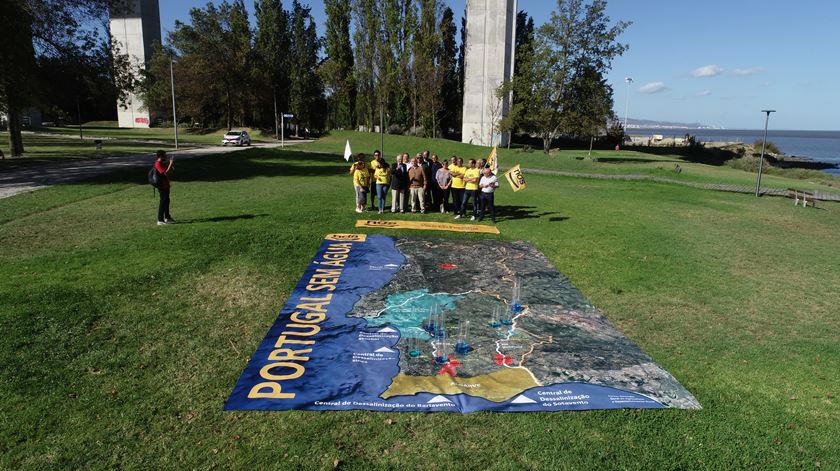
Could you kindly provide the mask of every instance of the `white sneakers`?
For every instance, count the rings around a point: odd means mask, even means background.
[[[454,217],[454,219],[460,219],[461,217],[461,215],[460,214],[456,214]]]
[[[470,220],[473,221],[477,220],[476,219],[475,216],[471,216]]]

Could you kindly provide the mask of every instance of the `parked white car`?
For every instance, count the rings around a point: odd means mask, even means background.
[[[231,145],[242,146],[244,145],[249,146],[251,145],[251,140],[249,134],[245,131],[229,131],[223,136],[222,143],[223,146]]]

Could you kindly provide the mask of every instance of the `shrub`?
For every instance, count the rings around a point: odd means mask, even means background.
[[[749,172],[757,172],[759,165],[759,157],[749,156],[745,156],[743,157],[737,158],[726,161],[726,165],[732,168]],[[769,165],[768,166],[766,161],[764,168],[766,169]]]
[[[388,127],[387,132],[388,134],[393,135],[402,135],[404,132],[400,125],[396,124],[393,124]]]
[[[770,141],[766,142],[765,152],[773,154],[781,154],[783,153],[776,144]],[[755,150],[755,153],[760,153],[763,145],[763,140],[759,139],[754,142],[753,146]]]

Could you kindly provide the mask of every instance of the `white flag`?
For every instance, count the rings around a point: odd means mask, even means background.
[[[346,144],[344,154],[345,161],[349,161],[352,157],[352,153],[350,144],[349,139],[346,142]]]

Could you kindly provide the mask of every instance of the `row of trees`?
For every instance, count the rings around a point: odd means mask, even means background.
[[[191,10],[189,23],[178,22],[139,77],[130,59],[115,48],[107,34],[108,8],[118,8],[118,0],[9,0],[0,13],[0,62],[5,66],[0,78],[0,111],[8,114],[13,156],[21,153],[20,110],[31,103],[71,116],[83,110],[86,118],[112,117],[115,100],[139,93],[150,108],[164,116],[171,116],[170,66],[174,69],[179,116],[204,127],[249,125],[272,128],[277,112],[293,112],[301,127],[325,129],[366,127],[370,130],[381,123],[391,132],[411,131],[432,137],[460,130],[463,92],[466,25],[464,17],[458,29],[454,12],[439,0],[326,0],[326,36],[318,37],[310,8],[295,0],[286,8],[281,0],[256,0],[253,24],[242,0],[227,0]],[[517,14],[516,63],[513,79],[499,87],[497,98],[513,96],[510,114],[496,123],[497,131],[540,136],[546,150],[559,135],[586,137],[601,134],[613,114],[612,90],[605,78],[613,59],[627,50],[617,39],[630,23],[612,23],[606,14],[606,0],[559,0],[549,21],[537,28],[525,11]]]
[[[226,1],[217,6],[209,2],[206,7],[190,9],[190,23],[176,22],[174,30],[167,38],[166,45],[158,48],[144,74],[138,91],[147,107],[171,117],[171,66],[174,70],[179,115],[205,126],[222,126],[249,125],[273,127],[276,112],[293,110],[301,123],[307,126],[316,126],[323,122],[325,114],[323,87],[318,75],[320,43],[310,9],[294,0],[289,11],[284,9],[281,0],[256,0],[255,5],[256,28],[252,29],[244,0]]]
[[[326,0],[326,36],[320,39],[309,8],[294,0],[287,11],[281,0],[257,0],[255,4],[255,28],[251,28],[243,0],[225,1],[220,4],[191,9],[189,24],[177,23],[144,72],[140,93],[149,108],[168,116],[171,112],[170,94],[170,61],[174,61],[176,91],[179,98],[179,114],[203,125],[252,125],[268,127],[274,125],[276,111],[292,111],[301,126],[317,128],[372,128],[381,123],[389,129],[425,129],[424,133],[432,136],[459,127],[464,51],[458,45],[454,11],[435,0]]]

